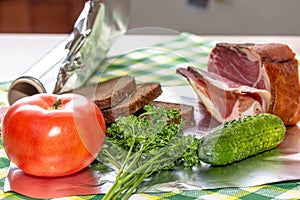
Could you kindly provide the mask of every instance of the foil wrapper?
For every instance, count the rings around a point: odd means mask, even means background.
[[[12,82],[8,92],[8,102],[11,104],[20,98],[38,93],[43,93],[47,92],[54,93],[58,93],[78,87],[84,84],[105,58],[108,51],[115,39],[120,35],[124,34],[127,30],[129,15],[129,0],[88,0],[85,4],[83,9],[75,23],[73,31],[65,40],[37,63],[28,69],[18,78]]]
[[[284,181],[300,180],[300,127],[296,125],[287,127],[286,135],[284,140],[278,147],[274,149],[226,166],[212,166],[205,163],[191,168],[177,167],[173,170],[163,171],[148,178],[142,182],[138,189],[137,193],[158,192],[167,192],[179,190],[197,190],[236,187],[240,188],[267,184]],[[96,165],[92,165],[78,173],[65,177],[50,178],[34,177],[25,174],[12,163],[11,163],[4,187],[4,191],[13,191],[34,198],[51,198],[62,197],[71,195],[104,194],[110,189],[115,179],[117,172],[111,165],[105,165],[100,168]],[[207,130],[217,125],[216,121],[213,120],[202,104],[199,104],[198,100],[190,86],[172,86],[168,87],[163,87],[163,94],[156,100],[178,102],[188,104],[194,106],[195,122],[195,126],[185,130],[185,134],[196,134],[200,137],[207,132]]]
[[[73,32],[74,38],[67,43],[66,47],[68,51],[63,61],[62,66],[59,71],[56,84],[53,92],[58,93],[75,88],[80,86],[88,79],[103,60],[112,43],[117,36],[125,32],[127,27],[129,0],[93,0],[88,2],[87,2],[82,12],[77,21]]]

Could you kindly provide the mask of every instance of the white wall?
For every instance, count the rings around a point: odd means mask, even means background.
[[[265,34],[272,35],[300,35],[300,0],[214,0],[210,0],[206,9],[197,9],[188,5],[188,0],[131,0],[131,11],[129,28],[132,29],[146,27],[159,27],[179,31],[187,31],[199,34],[237,34],[248,35],[257,34],[261,35]]]

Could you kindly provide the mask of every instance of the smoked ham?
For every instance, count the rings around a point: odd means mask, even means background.
[[[269,44],[240,44],[218,43],[212,51],[209,57],[206,74],[202,71],[194,67],[180,68],[176,72],[186,77],[202,102],[205,101],[211,104],[204,103],[205,106],[218,121],[222,121],[249,114],[257,112],[268,112],[277,115],[283,120],[286,125],[293,125],[300,121],[300,90],[298,72],[298,61],[295,57],[295,54],[289,46],[285,44],[279,44],[275,43]],[[210,95],[205,95],[203,88],[217,82],[214,79],[218,80],[216,85],[220,86],[221,82],[226,82],[230,81],[232,84],[225,88],[217,88],[225,94],[224,101],[232,100],[232,97],[236,97],[234,103],[228,104],[227,102],[225,109],[228,114],[218,114],[220,106],[216,104],[216,101],[212,100],[212,96],[215,95],[215,90],[210,89]],[[240,111],[242,106],[247,112]],[[205,86],[202,84],[205,79]],[[252,98],[252,103],[248,100]],[[239,91],[238,96],[236,91]],[[259,103],[260,107],[256,104]]]
[[[220,122],[231,120],[236,118],[258,113],[266,112],[268,108],[271,97],[270,92],[263,90],[247,86],[242,85],[231,81],[225,78],[213,73],[207,72],[203,70],[192,67],[186,68],[179,68],[177,72],[186,77],[199,98],[209,112],[214,118]]]

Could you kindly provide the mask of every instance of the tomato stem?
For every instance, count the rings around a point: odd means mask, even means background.
[[[62,101],[63,100],[59,99],[53,104],[52,108],[54,109],[58,109],[59,105],[63,104],[62,103]]]

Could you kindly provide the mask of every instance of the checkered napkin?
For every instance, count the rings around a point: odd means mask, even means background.
[[[205,69],[208,57],[211,50],[215,46],[215,41],[205,41],[202,37],[188,33],[182,33],[173,40],[166,43],[159,44],[149,47],[137,49],[120,56],[109,58],[101,65],[89,82],[96,82],[106,80],[113,77],[127,74],[135,77],[137,82],[154,81],[159,81],[164,86],[187,85],[187,81],[176,73],[177,67],[184,67],[188,65],[196,66]],[[256,199],[300,199],[300,183],[296,181],[285,182],[245,188],[227,188],[208,190],[187,190],[175,189],[171,192],[162,192],[133,195],[132,199],[155,199],[159,200],[178,199],[190,200],[195,199],[226,199],[230,200],[241,199],[249,200]],[[0,140],[0,199],[29,199],[29,198],[13,192],[3,193],[4,180],[8,172],[9,161],[5,154]],[[102,195],[90,195],[86,196],[77,196],[62,198],[65,199],[85,199],[96,200],[101,199]],[[2,88],[5,92],[5,82]]]

